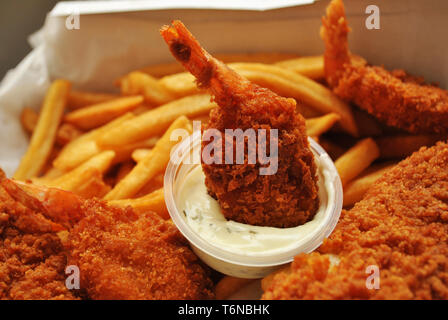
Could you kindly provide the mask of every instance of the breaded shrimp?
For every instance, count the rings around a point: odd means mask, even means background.
[[[448,144],[439,142],[436,146],[429,148],[424,147],[391,169],[378,180],[362,201],[357,203],[351,210],[343,212],[335,230],[316,252],[308,255],[302,254],[296,257],[289,272],[276,275],[263,295],[263,299],[448,299]],[[336,264],[330,263],[330,257],[338,257]]]
[[[269,90],[253,84],[208,54],[180,21],[174,21],[171,26],[166,26],[161,29],[161,33],[175,58],[191,73],[196,77],[198,86],[209,90],[219,107],[211,111],[209,123],[205,129],[217,129],[222,134],[220,139],[209,142],[202,140],[202,150],[211,143],[226,149],[226,129],[256,130],[265,129],[269,137],[274,129],[278,129],[278,139],[271,142],[267,138],[266,150],[270,149],[270,143],[277,143],[279,152],[275,159],[278,163],[278,170],[275,174],[260,175],[261,162],[248,163],[248,151],[244,155],[244,164],[226,163],[222,154],[222,164],[216,163],[209,164],[203,161],[202,167],[206,177],[205,183],[211,196],[218,200],[224,216],[228,219],[252,225],[282,227],[293,227],[304,223],[313,218],[318,206],[316,166],[306,135],[304,118],[295,112],[296,104],[294,100],[281,97]],[[249,147],[246,139],[245,150]],[[231,147],[235,152],[235,143]]]
[[[70,192],[18,182],[5,178],[0,184],[0,201],[2,192],[15,200],[15,208],[6,212],[14,217],[16,224],[20,223],[22,231],[38,229],[32,232],[53,232],[52,235],[42,235],[51,242],[45,254],[54,256],[55,261],[50,264],[47,271],[52,276],[40,279],[35,286],[49,289],[38,291],[28,282],[26,287],[21,281],[21,294],[12,294],[17,286],[14,281],[0,279],[0,298],[3,290],[11,298],[70,298],[72,293],[65,289],[63,272],[66,264],[79,266],[81,288],[77,293],[92,299],[205,299],[213,297],[211,280],[208,275],[208,271],[190,249],[187,242],[181,235],[173,224],[160,218],[156,213],[148,212],[138,215],[130,208],[125,209],[109,206],[106,202],[94,199],[86,200]],[[66,225],[70,234],[62,245],[54,232],[63,229]],[[32,240],[32,235],[22,237],[27,244]],[[25,247],[22,256],[27,257],[31,251]],[[3,242],[0,252],[8,249],[7,243]],[[0,221],[4,218],[0,210]],[[46,243],[40,239],[42,247]],[[31,260],[40,258],[29,256]]]
[[[67,259],[65,255],[61,241],[55,232],[55,224],[48,221],[38,212],[34,211],[12,198],[0,183],[0,300],[17,299],[77,299],[65,286],[65,268]],[[4,179],[0,169],[0,182]]]
[[[81,273],[81,288],[85,288],[90,299],[142,299],[149,300],[209,299],[213,298],[212,283],[205,268],[189,247],[187,242],[173,224],[160,218],[156,213],[150,212],[137,215],[131,208],[125,209],[111,207],[100,201],[88,201],[85,205],[85,217],[70,231],[68,251],[68,263],[79,266]]]
[[[390,72],[381,67],[368,65],[363,61],[353,58],[349,51],[347,38],[349,29],[342,0],[333,0],[327,8],[326,15],[322,20],[321,36],[325,44],[324,65],[326,80],[335,93],[341,98],[354,103],[388,125],[402,129],[412,133],[448,133],[448,92],[435,86],[423,83],[422,79],[407,75],[403,70],[395,70]]]

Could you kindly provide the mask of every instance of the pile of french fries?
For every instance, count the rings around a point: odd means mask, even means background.
[[[169,140],[172,131],[180,128],[192,132],[192,120],[207,121],[210,110],[216,107],[207,93],[198,89],[191,74],[182,71],[182,67],[177,62],[152,66],[131,72],[115,81],[120,90],[120,94],[73,91],[70,82],[65,80],[55,80],[48,90],[39,113],[30,108],[24,108],[21,115],[21,122],[25,131],[31,135],[29,147],[13,177],[18,180],[31,181],[36,184],[68,190],[87,198],[102,198],[117,206],[125,207],[130,206],[138,212],[152,210],[165,219],[170,219],[165,205],[163,189],[163,175],[169,160],[171,148],[178,142]],[[400,160],[425,145],[430,145],[439,140],[437,136],[404,134],[391,131],[369,116],[347,104],[332,93],[324,84],[323,56],[301,57],[291,54],[268,53],[264,54],[217,54],[216,56],[248,79],[283,96],[293,98],[297,101],[297,109],[306,119],[307,134],[319,142],[335,161],[344,189],[344,207],[349,207],[358,202],[378,178]],[[216,296],[224,300],[250,281],[225,276],[216,286]],[[271,276],[264,280],[265,285],[270,280]]]

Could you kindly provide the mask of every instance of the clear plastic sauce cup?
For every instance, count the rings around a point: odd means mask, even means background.
[[[293,246],[283,251],[270,254],[246,254],[229,250],[215,245],[198,234],[188,223],[176,199],[185,179],[189,173],[200,165],[201,136],[199,130],[187,139],[178,144],[171,153],[171,159],[165,172],[164,185],[165,201],[172,220],[182,234],[190,243],[192,249],[200,259],[212,268],[222,273],[236,277],[257,279],[264,277],[282,265],[291,262],[297,254],[311,252],[320,246],[325,238],[329,236],[335,227],[339,218],[342,209],[343,197],[342,185],[336,169],[330,157],[320,145],[309,137],[309,141],[318,169],[318,173],[320,182],[319,186],[320,208],[322,212],[317,225],[311,232],[307,233]]]

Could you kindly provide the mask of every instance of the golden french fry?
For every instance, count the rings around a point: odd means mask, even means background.
[[[61,147],[57,145],[54,145],[54,146],[46,163],[41,172],[40,176],[44,175],[42,174],[48,172],[49,170],[53,168],[52,163],[52,162],[59,154],[61,150]]]
[[[335,161],[335,165],[337,169],[343,185],[345,185],[356,177],[368,167],[369,167],[372,162],[379,157],[380,153],[379,149],[377,145],[374,140],[370,138],[367,138],[360,141]]]
[[[65,173],[60,170],[56,168],[52,167],[54,168],[49,169],[44,175],[39,178],[41,179],[52,180],[57,178],[63,175]]]
[[[261,286],[263,291],[266,291],[272,284],[275,276],[279,274],[289,274],[291,271],[291,263],[290,263],[283,266],[271,273],[261,280]]]
[[[177,97],[173,95],[162,86],[160,84],[158,80],[147,74],[139,71],[134,71],[118,80],[118,83],[120,87],[122,94],[127,95],[134,95],[139,94],[143,95],[146,102],[152,105],[156,105],[156,106],[164,104],[173,100]]]
[[[394,136],[388,136],[380,137],[375,140],[380,150],[380,159],[392,159],[403,158],[407,157],[424,146],[431,146],[444,137],[436,135],[396,135]]]
[[[253,281],[255,280],[251,279],[248,279],[240,278],[229,276],[225,276],[216,284],[215,289],[215,296],[217,300],[223,300],[228,298],[238,291],[239,290],[246,286]]]
[[[64,121],[86,130],[98,127],[134,109],[143,102],[143,96],[137,95],[133,96],[122,97],[86,107],[71,112],[65,115]]]
[[[340,124],[343,129],[354,136],[358,136],[358,131],[350,106],[339,98],[330,90],[323,85],[293,71],[273,65],[254,63],[232,63],[228,65],[237,72],[251,81],[263,87],[267,87],[278,94],[285,97],[291,97],[323,113],[328,113],[333,112],[341,116]],[[199,92],[193,77],[190,73],[180,73],[161,78],[158,83],[162,86],[174,96],[184,96],[193,94]]]
[[[71,110],[76,110],[88,106],[100,103],[120,97],[116,94],[102,93],[87,92],[77,91],[70,91],[69,96],[68,94],[67,108]]]
[[[268,53],[223,53],[214,55],[217,59],[222,61],[226,63],[242,62],[253,63],[264,63],[269,64],[274,63],[285,60],[297,58],[298,54],[290,53],[266,52]]]
[[[341,100],[328,89],[322,85],[304,76],[283,68],[271,65],[255,63],[234,63],[228,65],[233,69],[253,82],[270,89],[280,95],[287,97],[292,97],[305,104],[323,113],[333,112],[339,114],[341,118],[341,125],[346,131],[355,136],[357,135],[357,127],[352,114],[351,109],[348,104]],[[184,96],[194,94],[199,91],[195,83],[194,78],[190,73],[180,73],[161,78],[159,81],[162,86],[174,96]]]
[[[62,176],[65,172],[62,171],[56,168],[53,167],[48,170],[41,176],[39,177],[31,178],[31,180],[34,184],[41,185],[46,185],[51,181]]]
[[[132,113],[128,113],[97,129],[88,132],[82,135],[65,146],[57,157],[53,162],[53,166],[62,171],[67,171],[72,169],[101,152],[101,151],[96,142],[97,137],[126,121],[135,117]]]
[[[227,53],[221,54],[217,53],[219,54],[214,54],[214,57],[226,63],[235,62],[248,62],[269,63],[273,63],[284,60],[297,58],[298,56],[295,54],[281,53]],[[152,65],[139,70],[150,75],[157,78],[176,73],[184,72],[182,65],[176,62],[166,63]]]
[[[291,97],[306,104],[323,113],[328,113],[333,112],[341,116],[340,123],[341,127],[347,132],[354,136],[358,136],[358,131],[350,106],[339,98],[330,90],[321,84],[295,72],[279,67],[272,65],[252,63],[240,63],[228,65],[233,69],[253,82],[263,87],[267,87],[278,94],[285,97]]]
[[[65,80],[56,80],[51,85],[47,92],[40,114],[36,127],[31,138],[30,144],[20,163],[18,168],[13,177],[18,180],[25,180],[39,175],[46,163],[52,150],[56,136],[56,133],[66,105],[67,97],[70,87],[70,83]]]
[[[297,112],[301,114],[305,119],[319,117],[323,115],[323,113],[307,105],[300,101],[295,100],[297,101]]]
[[[75,191],[94,175],[96,171],[102,174],[110,168],[112,161],[115,156],[115,151],[104,151],[85,162],[76,168],[53,180],[49,181],[46,185],[50,187],[54,187],[69,191]]]
[[[72,125],[67,123],[63,123],[58,129],[57,131],[56,138],[56,143],[60,146],[64,146],[66,145],[77,138],[83,134],[83,131],[79,130],[79,129]]]
[[[68,171],[80,165],[85,161],[101,152],[94,140],[90,139],[84,139],[84,135],[73,141],[65,146],[62,150],[58,157],[53,161],[53,166],[57,168],[62,171]]]
[[[137,149],[146,149],[153,148],[159,139],[159,137],[153,137],[141,141],[137,141],[137,142],[119,146],[113,147],[114,152],[115,150],[116,156],[114,159],[113,164],[121,163],[127,161],[132,160],[132,156],[133,152]]]
[[[329,130],[336,122],[340,120],[340,116],[338,114],[334,113],[330,113],[323,116],[316,118],[311,118],[306,120],[306,127],[307,135],[310,136],[319,136]]]
[[[181,73],[175,74],[161,78],[158,82],[166,91],[170,92],[172,96],[182,97],[199,93],[200,91],[197,86],[195,81],[195,77],[192,74],[185,72]]]
[[[154,177],[148,182],[136,193],[134,198],[144,197],[144,196],[148,195],[158,189],[163,188],[164,178],[164,171],[162,171]]]
[[[379,166],[375,166],[375,169],[368,173],[350,182],[344,187],[344,191],[343,202],[344,207],[353,205],[354,204],[362,199],[364,195],[375,182],[379,178],[386,172],[397,164],[390,164],[386,166],[383,165]]]
[[[275,65],[295,72],[312,79],[322,79],[325,77],[324,72],[324,63],[323,56],[322,55],[318,56],[310,56],[300,57],[292,59],[282,61],[275,63]]]
[[[163,188],[156,190],[149,194],[140,198],[132,199],[110,200],[108,203],[116,206],[123,207],[131,206],[136,213],[144,213],[148,211],[152,211],[157,213],[161,217],[166,220],[170,218],[165,202],[164,197],[164,192]]]
[[[185,130],[191,134],[192,130],[191,123],[184,115],[175,120],[158,142],[157,142],[150,154],[139,162],[127,176],[117,183],[117,184],[104,198],[107,200],[115,200],[129,198],[133,197],[142,187],[158,173],[164,170],[169,161],[171,148],[176,145],[178,141],[173,141],[171,135],[174,130],[181,129]]]
[[[153,77],[159,78],[168,75],[183,72],[184,70],[183,66],[180,64],[176,62],[172,62],[168,63],[162,63],[148,66],[138,70],[149,75]]]
[[[20,118],[20,120],[23,128],[28,134],[32,134],[37,124],[39,116],[37,112],[35,110],[28,107],[26,107],[22,110]]]
[[[133,113],[133,114],[137,116],[146,112],[153,108],[153,106],[151,106],[148,104],[143,104],[137,107],[132,111]]]
[[[84,181],[71,192],[73,192],[85,198],[91,198],[95,197],[100,198],[102,197],[110,191],[111,187],[104,183],[102,178],[102,174],[97,169],[91,168],[85,171],[86,177]]]
[[[151,151],[151,149],[137,149],[133,151],[132,155],[132,159],[136,162],[138,162],[145,158]]]
[[[192,117],[207,113],[217,105],[210,101],[210,95],[204,94],[200,95],[190,96],[176,100],[162,106],[158,107],[138,116],[131,120],[126,121],[112,129],[108,130],[98,137],[97,141],[100,146],[106,149],[113,149],[117,146],[128,144],[162,134],[174,120],[183,115],[185,116]]]
[[[126,175],[130,173],[135,165],[136,164],[131,161],[127,161],[123,163],[120,166],[116,175],[116,180],[117,182],[123,179]]]

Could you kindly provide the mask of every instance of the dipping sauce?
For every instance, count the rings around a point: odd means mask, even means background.
[[[225,220],[221,212],[219,204],[208,195],[199,158],[195,161],[195,154],[200,156],[201,148],[201,131],[196,131],[190,139],[186,139],[177,146],[173,153],[178,155],[178,160],[168,162],[164,180],[165,201],[172,220],[179,230],[190,243],[192,249],[203,262],[212,268],[222,273],[235,277],[257,279],[264,277],[274,271],[280,266],[292,261],[297,254],[311,252],[320,246],[323,240],[330,235],[337,223],[342,208],[343,196],[342,185],[337,171],[329,155],[313,140],[309,138],[310,144],[317,167],[320,207],[314,218],[306,224],[292,228],[279,228],[252,226]]]
[[[176,204],[186,222],[199,236],[212,245],[235,254],[250,256],[265,256],[283,253],[294,249],[321,233],[332,212],[328,208],[328,203],[335,202],[334,174],[325,168],[318,166],[318,180],[320,207],[312,220],[300,226],[289,228],[280,228],[256,226],[244,224],[233,221],[226,220],[217,201],[208,194],[204,181],[205,176],[200,165],[196,165],[184,178],[180,183],[176,198]]]

